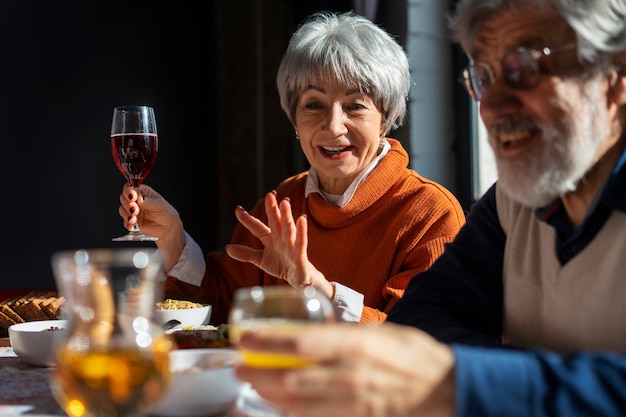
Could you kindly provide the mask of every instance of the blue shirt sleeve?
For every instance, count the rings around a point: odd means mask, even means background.
[[[564,357],[547,351],[520,351],[509,349],[490,349],[458,345],[451,345],[456,359],[455,370],[457,417],[480,417],[544,417],[565,416],[569,417],[590,416],[623,416],[626,411],[626,357],[613,353],[581,353]]]
[[[395,303],[388,315],[388,321],[420,328],[442,342],[449,343],[455,342],[476,345],[496,346],[500,344],[503,324],[503,304],[502,264],[506,237],[497,216],[494,184],[472,208],[465,224],[453,242],[446,245],[445,251],[428,270],[417,275],[411,280],[402,298]]]

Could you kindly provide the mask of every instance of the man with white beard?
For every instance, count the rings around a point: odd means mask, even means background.
[[[317,364],[308,368],[266,371],[240,365],[236,373],[278,406],[300,417],[325,416],[567,416],[623,416],[626,405],[626,0],[460,0],[450,22],[453,34],[471,60],[459,78],[472,98],[480,102],[480,113],[496,157],[499,179],[473,207],[465,225],[430,269],[413,277],[403,297],[391,308],[386,323],[378,327],[337,325],[311,326],[287,334],[261,330],[241,338],[242,347],[303,356]]]
[[[626,131],[626,3],[622,1],[569,2],[563,1],[469,0],[460,3],[456,19],[452,20],[452,30],[471,61],[459,78],[473,99],[480,101],[480,111],[497,164],[498,180],[472,208],[467,224],[434,267],[413,279],[400,303],[390,311],[388,321],[422,328],[441,341],[493,346],[503,344],[519,348],[546,348],[563,354],[590,349],[626,352],[626,274]]]

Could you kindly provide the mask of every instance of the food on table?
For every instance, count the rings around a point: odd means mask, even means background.
[[[228,334],[228,325],[224,324],[217,327],[212,325],[207,325],[187,327],[169,332],[176,342],[179,349],[215,348],[221,348],[231,346]]]
[[[62,307],[66,299],[53,291],[32,291],[26,295],[15,297],[10,297],[0,301],[0,337],[6,337],[8,333],[8,327],[14,324],[32,321],[59,319]]]
[[[54,331],[58,330],[62,330],[63,328],[56,326],[50,326],[50,327],[43,329],[42,332]]]
[[[168,299],[164,300],[164,301],[156,303],[157,309],[164,310],[174,310],[181,309],[198,308],[202,308],[203,306],[202,304],[189,301],[182,300]]]

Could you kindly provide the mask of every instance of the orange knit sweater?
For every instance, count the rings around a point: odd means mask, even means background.
[[[305,198],[305,185],[308,172],[304,172],[283,181],[276,189],[279,201],[289,196],[294,217],[307,213],[309,238],[308,255],[310,260],[328,279],[342,284],[364,294],[364,307],[360,322],[383,323],[392,304],[402,296],[409,281],[414,275],[430,267],[444,249],[444,244],[451,241],[465,222],[465,216],[456,198],[442,186],[418,175],[415,171],[408,169],[408,155],[397,140],[388,139],[392,146],[388,153],[357,189],[351,201],[342,208],[326,202],[320,194],[314,193]],[[212,304],[213,308],[211,323],[226,323],[233,293],[237,288],[258,285],[289,285],[284,281],[267,274],[252,264],[236,261],[223,252],[209,252],[206,257],[207,268],[200,288],[169,277],[166,286],[166,297]],[[262,243],[239,224],[232,234],[232,242],[259,248]],[[267,222],[262,199],[249,213]]]

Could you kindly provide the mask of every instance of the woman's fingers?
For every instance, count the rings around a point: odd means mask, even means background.
[[[239,222],[247,229],[256,237],[262,240],[272,233],[271,232],[270,228],[261,221],[249,213],[241,206],[237,206],[235,213],[235,215]]]
[[[287,198],[281,201],[279,205],[280,212],[281,216],[281,228],[279,231],[281,239],[285,242],[291,247],[294,243],[295,239],[295,235],[296,229],[291,208],[290,200]]]
[[[302,215],[296,220],[295,243],[296,248],[299,248],[301,257],[300,261],[304,264],[308,259],[307,253],[308,243],[308,220],[306,215]]]
[[[276,196],[276,191],[274,190],[268,193],[267,193],[264,201],[265,209],[268,220],[267,226],[271,229],[272,232],[280,231],[281,215],[278,203]]]
[[[226,247],[226,251],[229,256],[236,260],[245,262],[249,262],[257,266],[261,266],[263,255],[263,249],[255,249],[244,245],[234,244],[228,244]]]

